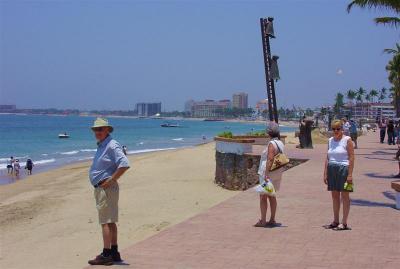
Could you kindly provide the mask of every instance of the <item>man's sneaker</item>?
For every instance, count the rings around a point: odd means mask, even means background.
[[[122,260],[119,252],[118,251],[111,254],[111,255],[113,262],[122,262]]]
[[[107,256],[103,256],[103,254],[99,254],[95,259],[87,261],[91,265],[107,265],[105,266],[113,265],[113,259],[111,255]]]

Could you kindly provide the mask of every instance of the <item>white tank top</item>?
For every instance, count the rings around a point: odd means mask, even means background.
[[[347,144],[350,137],[348,136],[343,135],[342,139],[338,141],[336,141],[332,136],[329,140],[328,145],[328,159],[329,163],[334,163],[344,165],[349,165],[349,161],[347,149]]]

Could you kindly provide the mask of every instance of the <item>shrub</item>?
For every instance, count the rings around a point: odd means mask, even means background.
[[[221,133],[220,134],[219,132],[218,137],[231,138],[233,137],[233,135],[231,131],[226,131]]]

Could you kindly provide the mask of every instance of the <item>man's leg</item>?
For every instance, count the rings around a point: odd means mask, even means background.
[[[102,224],[102,228],[103,242],[103,247],[105,250],[109,249],[107,250],[111,249],[112,233],[111,229],[110,228],[110,224]]]
[[[119,252],[118,251],[118,243],[117,238],[118,240],[117,232],[118,234],[116,223],[110,223],[109,226],[109,228],[111,232],[111,254],[113,258],[113,261],[117,262],[121,262],[122,260]]]

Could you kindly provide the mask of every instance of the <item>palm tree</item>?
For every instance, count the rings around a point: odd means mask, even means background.
[[[372,100],[372,96],[368,93],[365,95],[365,99],[368,103],[367,104],[367,117],[368,119],[370,115],[369,114],[369,107]]]
[[[367,8],[372,9],[370,8],[389,10],[387,11],[392,11],[397,14],[400,14],[400,1],[398,0],[354,0],[347,6],[347,10],[349,13],[353,6],[357,6],[361,8]],[[391,17],[379,17],[374,19],[374,20],[376,24],[380,24],[389,25],[393,27],[397,27],[400,26],[400,17],[398,16],[396,16]]]
[[[396,108],[396,113],[398,118],[400,115],[400,53],[396,53],[393,58],[393,59],[389,61],[388,66],[387,64],[386,69],[389,73],[388,78],[389,82],[393,85],[394,91],[394,104]]]
[[[375,98],[378,97],[379,94],[377,90],[373,89],[371,89],[369,93],[369,94],[371,97],[372,98],[372,102],[375,102]]]
[[[350,104],[350,115],[348,116],[352,116],[353,114],[353,101],[355,98],[356,100],[357,94],[354,90],[349,89],[346,93],[346,97],[348,100]]]
[[[387,89],[383,87],[380,91],[378,99],[380,103],[381,102],[385,99],[386,99]]]
[[[342,107],[344,106],[344,95],[342,93],[338,92],[336,95],[335,100],[334,110],[336,115],[340,116],[341,114]]]
[[[356,92],[356,100],[359,105],[360,107],[361,105],[361,113],[362,115],[364,111],[363,102],[363,98],[366,93],[366,92],[361,86]]]

